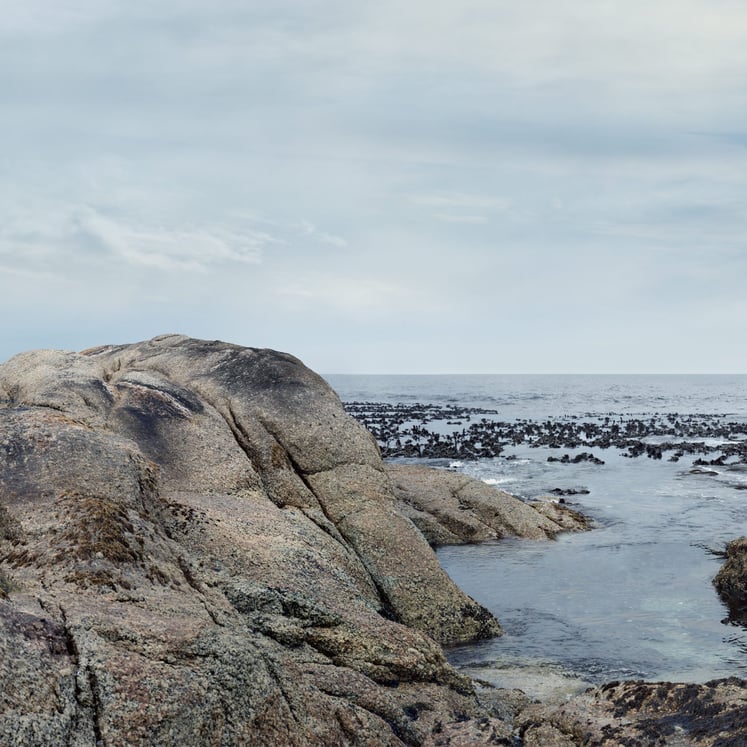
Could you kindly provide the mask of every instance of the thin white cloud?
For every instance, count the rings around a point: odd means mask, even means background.
[[[139,265],[164,270],[204,271],[216,265],[229,263],[250,264],[260,264],[264,240],[254,236],[237,236],[223,229],[200,228],[189,230],[158,227],[131,227],[105,217],[91,211],[80,220],[81,231],[89,236],[107,252],[128,264]]]
[[[308,221],[304,220],[301,223],[302,233],[306,236],[312,237],[320,243],[325,244],[339,248],[348,248],[348,242],[345,238],[318,230],[317,226]]]
[[[415,194],[410,196],[411,201],[415,204],[429,207],[444,208],[465,208],[471,210],[477,210],[482,209],[499,212],[507,211],[512,204],[507,198],[456,192],[443,192],[428,194]]]
[[[508,212],[512,206],[511,201],[505,198],[486,195],[455,192],[436,192],[409,195],[409,201],[419,207],[430,209],[432,214],[437,220],[447,223],[471,225],[480,225],[489,223],[491,216]]]
[[[0,262],[10,269],[48,273],[72,263],[83,263],[90,267],[121,266],[149,268],[164,271],[204,272],[217,267],[229,265],[255,265],[261,263],[263,249],[280,241],[266,232],[246,230],[240,234],[226,228],[206,226],[194,228],[151,226],[106,216],[92,208],[69,205],[48,213],[43,221],[34,213],[16,211],[0,228]]]

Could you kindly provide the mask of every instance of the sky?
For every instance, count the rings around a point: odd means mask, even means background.
[[[132,342],[171,332],[291,352],[320,373],[747,373],[747,3],[738,0],[427,0],[365,2],[353,0],[158,0],[26,0],[3,8],[0,35],[0,360],[35,347],[78,350],[100,344]]]

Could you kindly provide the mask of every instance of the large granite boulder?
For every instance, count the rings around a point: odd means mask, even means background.
[[[415,526],[399,511],[373,437],[344,412],[338,398],[322,379],[287,354],[165,335],[140,344],[97,348],[80,354],[42,350],[17,356],[0,367],[0,696],[0,744],[7,745],[393,745],[422,743],[437,725],[480,713],[470,682],[447,665],[440,645],[499,634],[498,621],[454,585]]]

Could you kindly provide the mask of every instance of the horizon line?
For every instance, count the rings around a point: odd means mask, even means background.
[[[373,372],[318,372],[323,376],[746,376],[747,372],[709,372],[697,371],[675,372],[611,372],[606,372]]]

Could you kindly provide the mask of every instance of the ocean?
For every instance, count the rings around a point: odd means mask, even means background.
[[[526,499],[553,493],[597,522],[591,532],[563,535],[551,542],[510,539],[476,545],[439,548],[439,561],[457,584],[497,616],[506,631],[502,637],[447,651],[453,665],[502,687],[518,687],[537,697],[563,697],[586,686],[618,679],[633,679],[702,682],[724,676],[747,676],[747,630],[728,621],[728,612],[712,586],[726,542],[747,533],[747,375],[526,375],[393,376],[329,375],[325,377],[354,414],[364,420],[373,413],[396,422],[397,436],[379,434],[394,461],[424,463],[465,473]],[[469,453],[434,456],[424,444],[439,445],[478,432]],[[484,428],[493,428],[490,449]]]

